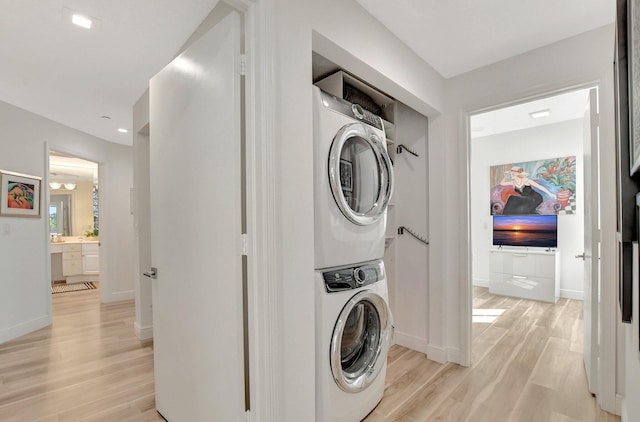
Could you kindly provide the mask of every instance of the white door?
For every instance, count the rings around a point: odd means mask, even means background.
[[[245,420],[241,243],[240,78],[239,74],[240,42],[240,16],[232,12],[154,77],[150,84],[150,184],[152,265],[157,268],[157,277],[153,282],[153,306],[156,408],[169,422],[232,421]]]
[[[584,301],[583,306],[584,340],[583,354],[589,389],[592,393],[597,394],[597,384],[599,344],[598,335],[599,285],[599,250],[598,181],[598,137],[597,90],[591,88],[584,117],[584,133],[583,138],[584,160],[584,190],[585,194],[584,233]]]

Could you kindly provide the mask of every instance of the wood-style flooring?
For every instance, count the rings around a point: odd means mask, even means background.
[[[474,309],[506,309],[493,323],[475,323],[473,330],[473,366],[466,368],[453,364],[438,364],[427,359],[425,355],[394,345],[389,356],[385,397],[365,422],[391,421],[562,422],[619,421],[619,418],[599,410],[587,389],[581,355],[582,341],[581,302],[563,299],[555,305],[490,295],[486,289],[475,288]],[[0,422],[53,422],[94,421],[116,422],[163,421],[154,409],[153,350],[151,342],[140,342],[133,333],[134,305],[132,301],[100,305],[98,290],[53,295],[54,322],[52,326],[0,345]]]
[[[107,422],[164,421],[155,410],[152,342],[140,342],[133,333],[134,303],[130,301],[100,305],[98,290],[53,294],[53,325],[0,345],[0,422],[41,422],[102,421]]]
[[[478,310],[501,309],[505,311],[492,322],[474,322],[473,327],[472,366],[467,369],[454,364],[439,364],[426,359],[425,355],[400,346],[393,346],[389,355],[385,393],[381,402],[365,420],[366,422],[391,421],[423,422],[440,421],[463,422],[606,422],[620,421],[620,417],[601,411],[588,390],[582,355],[582,301],[560,299],[556,305],[552,304],[491,295],[486,288],[475,287],[473,307]],[[478,314],[493,313],[477,311]]]

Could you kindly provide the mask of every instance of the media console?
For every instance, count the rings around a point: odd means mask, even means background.
[[[559,251],[500,249],[490,251],[490,271],[489,292],[494,294],[555,303],[559,296],[560,272]]]

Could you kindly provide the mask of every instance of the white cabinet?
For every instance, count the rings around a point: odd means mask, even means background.
[[[82,274],[99,274],[99,245],[96,243],[83,243],[82,246]]]
[[[80,244],[63,244],[62,247],[62,271],[64,276],[70,276],[82,274],[82,248]]]
[[[73,283],[93,281],[98,283],[100,270],[99,257],[99,242],[70,242],[68,243],[61,243],[51,244],[51,254],[52,282],[64,279],[68,283]]]
[[[558,251],[492,250],[490,254],[490,276],[489,291],[493,294],[511,296],[520,298],[552,302],[556,302],[559,296],[559,277],[560,271]]]

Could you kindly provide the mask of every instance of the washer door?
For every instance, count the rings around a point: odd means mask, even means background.
[[[334,198],[339,208],[346,218],[358,225],[369,225],[380,219],[386,210],[393,191],[393,169],[386,148],[385,141],[371,128],[367,125],[362,123],[352,123],[341,128],[335,136],[331,146],[329,157],[329,179]]]
[[[336,323],[331,341],[330,358],[333,377],[340,388],[346,392],[357,393],[367,388],[375,379],[386,362],[387,354],[392,334],[392,323],[390,310],[385,300],[373,291],[365,290],[352,297],[344,307]]]

